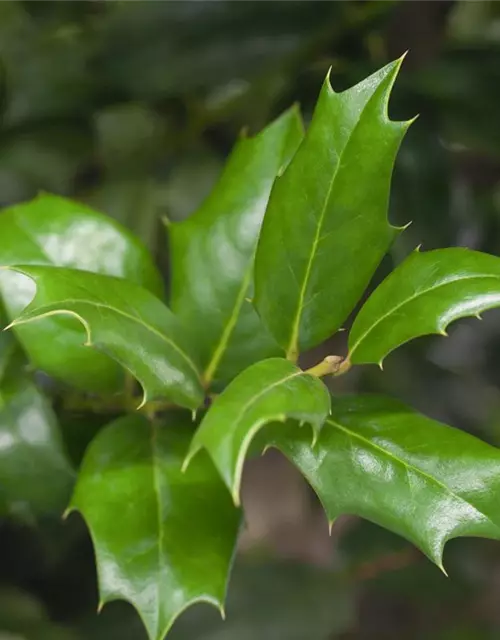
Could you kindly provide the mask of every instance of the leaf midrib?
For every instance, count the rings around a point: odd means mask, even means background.
[[[310,375],[302,370],[298,370],[278,380],[266,387],[256,394],[246,402],[243,406],[235,419],[235,424],[239,424],[244,417],[249,408],[258,400],[274,389],[282,384],[285,384],[287,381],[292,379],[301,375]]]
[[[448,279],[415,294],[407,298],[400,303],[393,307],[388,311],[377,319],[358,339],[350,350],[349,353],[349,358],[351,358],[356,349],[377,326],[384,321],[394,313],[406,305],[409,304],[418,298],[434,291],[438,289],[458,282],[462,282],[467,280],[482,279],[500,279],[500,275],[478,274],[465,277],[457,277]]]
[[[224,327],[219,340],[205,369],[203,376],[204,384],[208,385],[212,380],[222,359],[224,354],[227,349],[233,332],[237,324],[243,304],[245,300],[245,294],[249,287],[253,271],[253,266],[258,238],[255,239],[255,246],[250,257],[239,289],[237,293],[232,311]],[[279,162],[274,177],[271,182],[271,187],[268,194],[266,208],[269,201],[272,190],[272,186],[280,176],[279,172],[283,163],[288,140],[292,130],[292,122],[291,120],[282,141],[280,154],[278,158]]]
[[[346,434],[351,438],[361,441],[365,446],[374,450],[392,460],[396,463],[424,478],[429,482],[434,484],[458,501],[466,504],[473,508],[477,513],[486,518],[489,523],[497,529],[500,528],[489,516],[478,509],[475,505],[468,501],[445,485],[439,480],[423,470],[398,457],[389,451],[358,433],[349,429],[332,418],[328,418],[326,422]]]
[[[161,483],[159,473],[159,459],[157,449],[157,433],[158,427],[152,421],[151,426],[151,436],[150,440],[151,444],[152,466],[153,472],[153,485],[156,502],[157,528],[158,526],[157,539],[158,563],[158,575],[156,583],[157,598],[155,616],[156,617],[155,626],[156,636],[160,631],[160,603],[162,602],[161,593],[161,586],[165,570],[166,569],[163,554],[164,530],[162,525],[163,521],[163,516],[161,494]]]
[[[378,86],[366,102],[361,111],[355,124],[351,130],[343,147],[337,157],[337,164],[332,176],[317,225],[310,256],[308,262],[299,296],[297,307],[292,327],[292,332],[287,350],[287,356],[289,360],[295,361],[298,355],[298,343],[299,339],[300,323],[304,306],[304,301],[312,270],[312,268],[320,242],[320,236],[323,226],[327,208],[333,189],[334,184],[338,175],[342,162],[343,157],[350,144],[352,137],[360,124],[364,113],[378,91]]]
[[[71,304],[86,305],[98,308],[103,308],[122,316],[142,326],[168,344],[182,357],[199,379],[199,373],[194,363],[188,355],[174,342],[164,334],[141,318],[132,315],[115,307],[100,303],[89,301],[74,299],[63,299],[57,305]],[[14,321],[13,326],[22,324],[42,318],[47,315],[51,315],[59,313],[63,314],[65,309],[50,309],[50,311],[42,311],[50,306],[46,305],[31,313],[37,314],[24,318],[21,316],[18,320]]]
[[[247,267],[241,284],[231,313],[226,324],[223,329],[220,339],[212,353],[212,356],[205,370],[203,377],[206,386],[210,384],[216,372],[222,358],[229,344],[233,332],[237,324],[239,317],[245,298],[245,294],[250,283],[252,272],[252,264],[250,263]]]

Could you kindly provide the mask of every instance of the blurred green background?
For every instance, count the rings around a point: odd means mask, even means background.
[[[176,221],[190,214],[208,192],[241,128],[256,131],[296,100],[308,120],[327,69],[335,89],[345,89],[409,48],[389,109],[393,119],[421,114],[405,140],[395,170],[390,219],[397,224],[413,221],[379,269],[374,284],[420,242],[427,248],[460,245],[500,254],[500,3],[479,1],[325,2],[181,1],[155,2],[0,2],[0,207],[28,199],[43,189],[85,200],[129,226],[150,246],[168,279],[168,247],[159,220],[163,216]],[[230,589],[226,623],[204,604],[183,615],[172,630],[172,640],[280,640],[379,639],[483,640],[500,638],[500,544],[482,540],[454,540],[445,552],[448,580],[406,542],[370,524],[348,516],[340,519],[329,539],[325,519],[309,488],[277,453],[272,453],[247,465],[243,493],[248,519]],[[0,640],[26,639],[146,639],[138,618],[129,605],[112,602],[97,616],[96,577],[90,540],[78,515],[65,522],[50,519],[30,524],[0,519]],[[369,368],[353,371],[336,383],[338,389],[383,391],[410,402],[429,415],[469,431],[500,447],[500,312],[488,312],[482,322],[463,321],[451,328],[449,339],[425,338],[405,346],[387,360],[384,373]],[[67,416],[63,423],[67,447],[76,462],[100,423],[90,416]],[[314,363],[323,352],[345,353],[345,334],[304,357]]]

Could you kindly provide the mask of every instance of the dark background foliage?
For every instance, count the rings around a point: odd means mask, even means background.
[[[241,128],[257,131],[294,101],[300,102],[307,121],[328,67],[335,89],[345,88],[409,49],[389,110],[393,118],[421,115],[406,138],[396,166],[390,219],[398,225],[413,221],[379,269],[376,282],[420,242],[426,247],[465,246],[500,254],[500,3],[491,2],[318,2],[313,0],[288,2],[0,2],[0,206],[7,206],[46,190],[86,200],[132,228],[152,248],[168,279],[168,246],[158,220],[162,215],[176,221],[190,215],[209,190]],[[227,622],[222,624],[215,613],[202,604],[182,617],[172,631],[173,640],[382,638],[493,639],[500,635],[500,544],[488,541],[462,540],[450,542],[444,558],[451,578],[447,579],[407,543],[372,525],[350,517],[341,518],[329,539],[322,512],[307,487],[279,455],[272,454],[248,464],[243,488],[248,520],[230,590]],[[96,579],[90,540],[77,515],[63,523],[52,519],[30,524],[0,520],[0,638],[67,639],[144,639],[144,632],[131,606],[114,602],[97,615]],[[500,446],[500,313],[488,312],[482,323],[466,320],[451,328],[450,338],[424,338],[406,346],[388,359],[383,374],[371,368],[352,371],[336,388],[383,391],[411,402],[422,411]],[[75,461],[103,421],[91,415],[65,415],[63,425],[67,447]],[[312,362],[325,352],[344,353],[343,335],[304,358]]]

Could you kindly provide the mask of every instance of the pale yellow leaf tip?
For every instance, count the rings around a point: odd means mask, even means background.
[[[437,562],[437,566],[447,579],[449,576],[443,565],[442,561],[441,560],[438,564]]]

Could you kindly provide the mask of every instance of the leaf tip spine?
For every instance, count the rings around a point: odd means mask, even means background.
[[[377,364],[381,371],[384,371],[383,358],[377,363]]]
[[[444,567],[442,560],[441,560],[437,563],[437,566],[442,573],[443,573],[446,578],[449,578],[449,575]]]
[[[146,404],[148,401],[148,395],[146,390],[143,386],[143,396],[141,401],[135,410],[138,411],[139,411],[144,408]]]
[[[173,223],[170,219],[166,214],[163,214],[160,219],[162,224],[164,225],[166,229],[170,228],[171,227]]]
[[[311,444],[311,448],[314,449],[317,443],[319,438],[319,434],[318,430],[313,427],[313,432]]]
[[[334,524],[335,524],[335,519],[331,519],[333,520],[328,520],[328,532],[330,537],[331,537]]]
[[[334,94],[335,92],[332,86],[331,79],[331,74],[333,67],[331,64],[327,71],[325,78],[324,85],[326,85],[327,89],[329,93]]]
[[[64,510],[61,516],[62,521],[66,521],[67,519],[74,509],[75,508],[71,505]]]
[[[234,505],[238,508],[241,507],[241,501],[239,483],[235,483],[231,491],[231,495],[233,500]]]
[[[190,449],[186,455],[182,464],[181,469],[181,473],[185,473],[193,458],[195,456],[199,449],[199,447],[195,447],[191,449]]]

